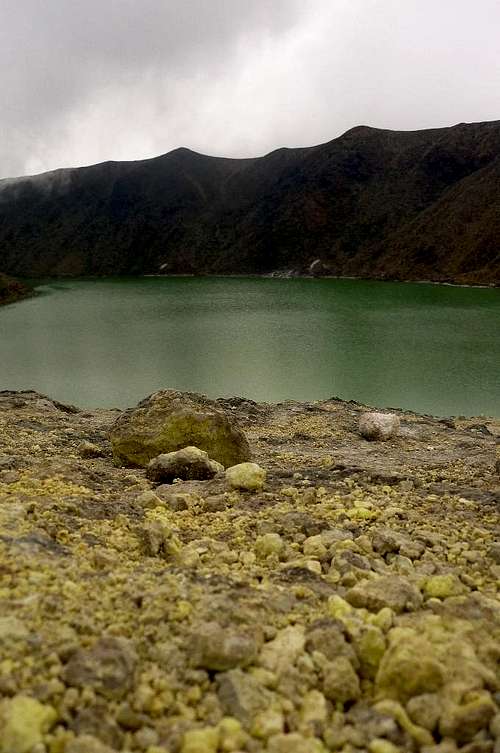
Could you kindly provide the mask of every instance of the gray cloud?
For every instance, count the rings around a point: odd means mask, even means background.
[[[398,129],[450,125],[456,122],[498,118],[500,5],[494,0],[442,0],[282,0],[88,0],[3,0],[0,11],[0,177],[36,172],[61,166],[86,164],[107,159],[133,159],[156,155],[182,144],[209,153],[242,156],[261,154],[280,145],[307,145],[327,140],[358,123]]]

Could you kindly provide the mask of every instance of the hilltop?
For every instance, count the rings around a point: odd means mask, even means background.
[[[0,181],[0,266],[5,273],[23,276],[131,274],[267,274],[277,271],[305,274],[316,260],[315,272],[321,274],[488,284],[500,284],[500,121],[402,133],[360,126],[327,143],[309,148],[281,149],[256,159],[231,159],[207,156],[182,148],[156,158],[132,162],[108,162],[84,168],[58,170],[41,175]]]

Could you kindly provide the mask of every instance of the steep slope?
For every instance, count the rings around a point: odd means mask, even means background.
[[[280,268],[305,272],[317,257],[323,261],[323,272],[401,279],[428,279],[500,284],[500,121],[413,132],[397,132],[359,127],[328,143],[310,148],[278,150],[262,158],[239,160],[209,157],[182,148],[155,159],[121,163],[110,162],[81,169],[61,170],[29,178],[0,181],[0,264],[6,272],[20,275],[174,273],[266,273]]]

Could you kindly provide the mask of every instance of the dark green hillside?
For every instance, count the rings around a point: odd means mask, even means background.
[[[29,178],[0,181],[0,265],[9,275],[82,275],[156,273],[266,273],[284,269],[304,273],[317,258],[323,273],[372,277],[500,284],[500,121],[413,132],[394,132],[358,126],[331,142],[310,148],[280,149],[262,158],[240,160],[209,157],[182,148],[153,159],[119,163],[109,162],[85,168],[60,170]]]

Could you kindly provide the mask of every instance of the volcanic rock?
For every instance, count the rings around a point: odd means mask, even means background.
[[[112,446],[115,463],[132,466],[145,466],[152,459],[163,453],[169,453],[191,445],[207,452],[211,458],[228,467],[250,459],[250,447],[243,432],[232,415],[224,410],[215,402],[204,396],[193,393],[184,393],[173,390],[158,391],[140,402],[137,407],[126,411],[120,415],[110,430],[109,435]]]

